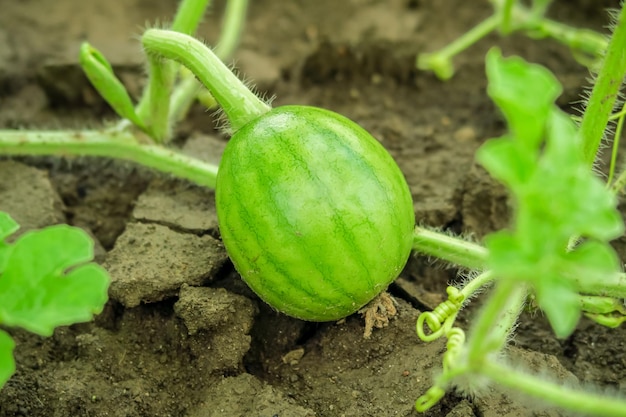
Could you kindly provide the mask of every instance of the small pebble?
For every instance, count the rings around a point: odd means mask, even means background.
[[[464,126],[455,131],[453,135],[454,139],[458,142],[467,142],[474,141],[476,138],[476,132],[474,128],[470,126]]]

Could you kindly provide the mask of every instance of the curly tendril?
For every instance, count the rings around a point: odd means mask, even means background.
[[[444,373],[451,369],[460,353],[463,346],[465,342],[465,334],[463,330],[457,327],[454,327],[447,332],[445,336],[449,339],[446,344],[447,351],[445,353],[443,357],[443,365]]]
[[[445,395],[445,389],[435,385],[427,390],[425,394],[421,396],[416,400],[415,407],[418,412],[423,412],[430,409],[432,407]]]
[[[448,299],[440,304],[431,312],[425,312],[421,313],[417,320],[416,331],[420,339],[427,342],[433,341],[439,338],[448,332],[452,330],[452,325],[465,299],[464,295],[460,290],[450,285],[447,289]],[[429,334],[425,333],[425,323],[428,328]]]
[[[463,347],[465,340],[465,334],[462,329],[455,327],[448,330],[445,335],[448,339],[446,346],[447,350],[444,354],[443,359],[443,371],[442,378],[423,395],[416,400],[415,407],[418,412],[423,412],[429,409],[442,399],[446,392],[447,381],[450,376],[449,374],[457,361]]]

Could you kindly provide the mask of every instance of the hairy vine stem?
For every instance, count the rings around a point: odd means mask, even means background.
[[[618,96],[623,80],[626,75],[626,53],[624,53],[624,45],[626,45],[626,7],[622,7],[614,27],[614,31],[608,44],[603,63],[595,81],[591,94],[580,125],[580,134],[583,139],[583,150],[585,159],[590,166],[594,163],[601,142],[604,136],[604,132]]]

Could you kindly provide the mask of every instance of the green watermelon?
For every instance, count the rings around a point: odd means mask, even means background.
[[[233,264],[244,280],[257,295],[274,308],[288,315],[308,321],[329,321],[341,319],[355,312],[387,288],[403,269],[411,250],[415,221],[411,193],[402,172],[387,151],[365,130],[345,117],[331,111],[305,106],[282,106],[274,109],[246,125],[234,134],[227,145],[219,167],[216,190],[216,204],[221,237]]]

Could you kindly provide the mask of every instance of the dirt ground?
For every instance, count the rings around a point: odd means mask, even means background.
[[[428,389],[441,363],[443,342],[421,343],[414,331],[417,314],[441,300],[447,286],[458,274],[415,253],[399,279],[389,289],[399,303],[398,317],[368,340],[363,339],[363,321],[356,315],[338,323],[309,324],[272,311],[245,286],[231,265],[219,239],[213,192],[124,162],[93,158],[15,158],[0,161],[0,209],[9,212],[26,230],[63,222],[83,227],[97,239],[97,259],[112,273],[111,300],[95,321],[58,329],[50,339],[15,330],[17,372],[0,392],[0,416],[186,416],[317,417],[417,416],[413,402]],[[307,1],[252,0],[243,38],[235,58],[236,66],[268,96],[276,95],[275,104],[311,104],[338,111],[363,125],[388,149],[406,174],[419,223],[480,237],[507,224],[508,210],[506,195],[473,161],[473,153],[484,140],[502,133],[505,125],[485,93],[484,56],[489,47],[498,44],[506,55],[517,54],[551,68],[565,87],[560,103],[566,109],[579,98],[589,72],[575,62],[566,48],[550,40],[490,36],[457,58],[457,75],[446,84],[414,68],[416,53],[442,47],[491,13],[487,0],[329,0]],[[144,70],[137,36],[148,23],[170,19],[176,0],[117,0],[106,2],[25,0],[0,0],[0,128],[64,128],[95,127],[115,117],[89,86],[76,63],[80,42],[87,39],[104,53],[132,92],[138,94]],[[625,329],[604,329],[584,319],[568,340],[555,339],[541,315],[523,316],[509,352],[511,359],[532,370],[626,394]],[[531,399],[489,389],[474,396],[452,391],[426,416],[566,416]],[[193,154],[216,162],[228,138],[216,131],[212,114],[197,106],[177,132],[176,145]],[[600,30],[609,22],[604,8],[618,6],[616,1],[558,0],[551,10],[551,17],[573,25]],[[216,1],[199,34],[210,43],[217,39],[224,1]],[[615,243],[626,260],[624,238]],[[472,307],[460,320],[466,324]]]

